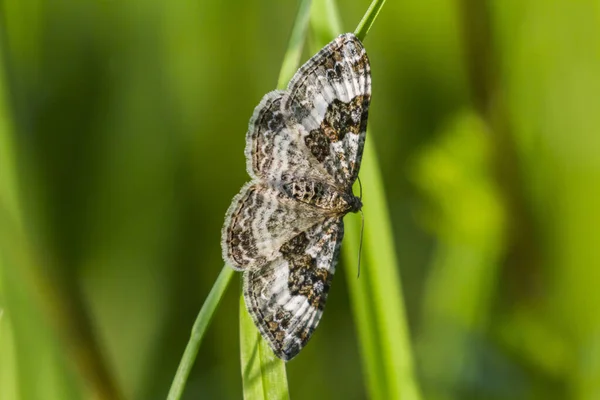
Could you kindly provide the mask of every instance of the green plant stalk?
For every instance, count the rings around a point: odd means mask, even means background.
[[[287,379],[285,373],[285,364],[279,359],[270,360],[274,355],[260,336],[253,323],[247,314],[242,297],[240,307],[240,331],[242,370],[244,395],[248,398],[261,398],[256,396],[262,396],[271,393],[279,393],[278,398],[283,398],[287,393]],[[168,394],[168,400],[181,399],[188,377],[197,355],[201,342],[210,322],[219,303],[234,274],[233,269],[225,265],[216,281],[198,315],[189,340]],[[304,0],[301,4],[282,66],[278,82],[278,88],[284,88],[297,68],[300,58],[309,18],[311,0]],[[253,347],[258,350],[258,354],[253,358],[248,356],[246,350],[252,351]],[[255,376],[262,379],[245,379],[258,368],[259,373]]]
[[[361,170],[361,175],[365,183],[364,200],[365,204],[364,261],[360,279],[355,278],[356,257],[359,253],[359,243],[360,221],[352,217],[346,218],[346,236],[342,249],[345,262],[352,306],[359,338],[369,397],[373,399],[420,399],[420,393],[414,377],[412,355],[404,308],[399,270],[395,254],[393,237],[379,165],[372,138],[366,143]],[[335,5],[332,0],[315,1],[315,9],[321,9],[319,13],[313,11],[311,25],[315,37],[314,52],[341,32]],[[379,13],[384,1],[374,0],[354,33],[363,41]]]
[[[258,332],[247,312],[242,295],[240,301],[240,335],[242,370],[244,394],[245,398],[273,398],[284,398],[289,397],[284,362],[276,358]],[[311,0],[306,0],[301,3],[299,11],[284,60],[278,81],[278,88],[283,89],[297,68],[299,61],[309,15],[313,25],[313,31],[319,25],[326,33],[332,25],[336,28],[340,26],[334,0],[327,0],[319,3],[318,7],[310,13]],[[221,296],[229,282],[233,272],[225,267],[218,279],[199,315],[193,330],[192,336],[183,357],[169,394],[169,399],[179,399],[195,358],[203,335]],[[361,35],[361,41],[365,37],[383,3],[375,1],[380,6],[372,5],[363,20],[365,29]],[[317,15],[329,15],[329,20],[318,19]],[[224,274],[228,274],[227,278],[221,279]],[[375,343],[375,339],[368,342]],[[320,10],[325,12],[316,12]]]
[[[240,338],[243,390],[244,399],[252,400],[255,399],[289,399],[288,389],[285,365],[283,361],[276,357],[255,326],[253,321],[246,309],[243,294],[240,297]]]
[[[372,141],[365,148],[361,169],[361,173],[365,186],[364,194],[365,204],[364,257],[360,279],[355,278],[356,258],[358,253],[360,225],[357,217],[348,225],[346,242],[343,251],[352,306],[361,344],[361,351],[371,399],[419,399],[420,395],[414,376],[412,354],[402,295],[401,281],[393,241],[393,237],[383,185],[374,146]]]
[[[261,371],[261,362],[259,345],[260,341],[260,335],[246,309],[243,293],[240,296],[239,306],[240,308],[239,320],[240,326],[240,350],[242,371],[243,391],[243,395],[244,399],[260,399],[265,397],[265,392],[264,385],[269,383],[263,382]]]
[[[311,31],[314,37],[314,43],[311,43],[312,47],[311,50],[320,49],[333,38],[343,32],[338,10],[336,2],[333,0],[316,0],[312,6],[310,19]]]
[[[276,357],[266,342],[259,333],[247,311],[242,293],[240,299],[240,342],[243,389],[244,399],[282,399],[289,398],[285,363]],[[286,53],[283,61],[278,80],[277,89],[284,89],[298,68],[310,17],[312,0],[302,0],[296,18]]]
[[[181,398],[190,372],[193,366],[201,343],[204,335],[211,321],[215,311],[221,300],[235,272],[233,269],[225,265],[221,271],[198,315],[191,331],[191,335],[179,365],[167,397],[168,400],[176,400]]]
[[[287,85],[298,68],[310,18],[310,12],[312,0],[303,0],[300,5],[299,9],[290,39],[288,47],[286,51],[278,79],[277,88],[283,90]]]
[[[354,33],[360,41],[364,41],[367,35],[378,15],[381,9],[385,2],[385,0],[374,0],[358,25]]]

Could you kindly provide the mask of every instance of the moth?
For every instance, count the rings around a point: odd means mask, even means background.
[[[344,231],[343,218],[347,213],[362,210],[361,200],[352,193],[352,186],[358,176],[364,147],[371,92],[370,63],[363,45],[355,35],[347,33],[336,38],[305,63],[296,73],[285,91],[276,90],[266,94],[254,110],[246,137],[245,155],[250,182],[246,183],[234,198],[226,214],[221,240],[223,259],[232,267],[243,272],[243,294],[248,311],[262,335],[277,356],[286,361],[295,357],[310,339],[321,318],[337,263]]]

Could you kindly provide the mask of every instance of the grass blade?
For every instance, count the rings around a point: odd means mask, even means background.
[[[243,295],[240,295],[240,339],[242,368],[243,388],[244,399],[289,399],[285,363],[281,360],[277,358],[259,333],[246,309]]]
[[[355,35],[363,42],[365,38],[378,15],[382,7],[386,0],[373,0],[369,8],[360,22],[355,31]]]
[[[183,393],[187,379],[195,360],[203,337],[211,321],[215,311],[223,296],[235,271],[226,264],[221,271],[199,313],[192,329],[191,336],[183,355],[171,386],[167,399],[172,400],[180,399]]]
[[[243,393],[244,399],[260,399],[265,397],[264,394],[265,393],[261,370],[259,349],[260,335],[246,309],[243,294],[240,297],[240,346],[243,384]]]
[[[338,10],[334,0],[318,0],[314,2],[311,13],[311,30],[315,37],[317,43],[313,43],[313,47],[311,50],[316,50],[321,48],[333,38],[343,32]]]
[[[287,398],[287,379],[285,373],[285,364],[274,356],[267,344],[263,341],[247,313],[242,298],[240,308],[240,331],[243,389],[245,398],[274,398]],[[181,398],[188,377],[198,352],[203,337],[215,311],[234,273],[228,266],[224,266],[208,297],[199,313],[193,328],[192,333],[181,360],[168,395],[168,400],[175,400]],[[279,88],[285,87],[297,68],[300,58],[310,11],[311,0],[303,0],[301,4],[281,70],[278,83]]]
[[[289,399],[285,363],[276,357],[259,333],[247,311],[242,294],[240,300],[240,344],[244,399]],[[277,85],[278,89],[284,89],[295,72],[298,68],[311,12],[312,0],[303,0],[300,5],[298,13],[295,21],[290,40],[282,65]]]
[[[420,394],[414,379],[412,353],[404,308],[401,284],[386,200],[373,141],[365,147],[361,172],[364,183],[365,219],[364,241],[362,271],[360,278],[356,279],[355,275],[356,257],[358,253],[360,225],[358,217],[347,221],[346,238],[343,249],[351,301],[359,337],[361,342],[361,351],[371,399],[420,399]]]
[[[310,17],[310,12],[312,0],[302,0],[299,9],[292,32],[290,40],[281,68],[277,85],[277,89],[284,89],[298,68],[306,35],[308,24]]]
[[[346,265],[349,269],[347,275],[351,301],[358,333],[369,395],[373,399],[420,399],[420,393],[414,377],[412,355],[407,324],[405,316],[401,285],[389,215],[379,166],[372,138],[365,147],[361,169],[361,175],[365,183],[364,198],[366,204],[365,209],[364,256],[363,271],[359,280],[355,278],[355,269],[359,243],[360,220],[352,216],[346,219],[346,239],[342,247]],[[313,13],[315,18],[312,24],[315,37],[315,51],[342,31],[337,26],[339,19],[335,14],[335,6],[332,1],[320,0],[314,6],[328,11],[328,15]],[[384,2],[375,0],[367,12],[356,30],[358,38],[363,40],[378,14]]]

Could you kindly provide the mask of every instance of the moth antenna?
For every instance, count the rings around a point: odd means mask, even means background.
[[[363,209],[360,210],[361,214],[361,226],[360,239],[359,246],[358,261],[358,265],[357,280],[360,276],[360,266],[361,262],[362,246],[363,242],[364,222],[364,214],[362,210]]]
[[[362,203],[362,184],[359,176],[357,176],[358,181],[359,185],[359,198],[361,201]]]

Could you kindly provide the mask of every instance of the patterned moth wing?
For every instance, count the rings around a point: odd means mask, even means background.
[[[276,91],[266,94],[256,108],[250,121],[246,147],[247,169],[251,177],[274,181],[288,180],[292,177],[304,177],[328,182],[344,189],[352,186],[358,174],[364,145],[371,91],[370,63],[362,43],[352,34],[348,33],[340,36],[327,45],[299,69],[290,82],[286,91]]]
[[[343,217],[346,213],[359,211],[363,204],[351,191],[358,174],[364,145],[371,89],[370,65],[364,47],[354,35],[349,33],[340,36],[327,45],[299,69],[285,91],[273,91],[264,96],[250,119],[245,151],[248,173],[252,179],[233,200],[226,215],[221,241],[224,261],[234,268],[244,271],[244,297],[249,312],[259,330],[277,356],[285,360],[293,358],[309,340],[321,317],[339,254],[339,249],[343,235]]]
[[[281,255],[280,250],[281,246],[299,233],[311,227],[323,218],[322,213],[313,207],[286,197],[281,191],[258,182],[248,182],[234,199],[226,215],[226,220],[222,233],[222,243],[223,257],[226,263],[237,269],[241,270],[261,266]]]
[[[300,68],[288,85],[287,93],[282,100],[282,108],[293,115],[293,119],[302,125],[307,134],[303,139],[310,153],[324,168],[338,186],[344,189],[352,186],[358,175],[364,146],[371,93],[371,84],[370,63],[362,43],[350,32],[336,38]]]
[[[305,177],[313,179],[327,180],[327,174],[321,165],[313,160],[303,142],[303,137],[307,135],[306,129],[292,120],[290,113],[281,108],[281,102],[286,92],[282,91],[274,91],[265,95],[255,110],[250,122],[247,136],[245,153],[247,162],[247,172],[252,178],[275,182],[280,181],[289,181],[291,177]]]
[[[244,275],[243,290],[248,309],[256,325],[277,356],[285,360],[290,360],[305,346],[319,322],[322,314],[335,269],[343,236],[343,223],[341,218],[330,218],[297,235],[285,244],[282,249],[282,256],[269,263],[262,268],[248,271]]]

